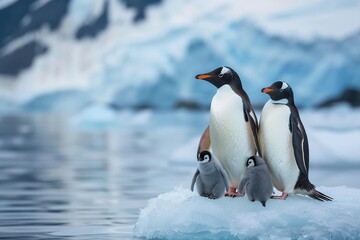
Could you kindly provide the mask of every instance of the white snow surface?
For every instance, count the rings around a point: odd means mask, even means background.
[[[331,239],[360,239],[360,207],[359,203],[360,189],[343,187],[321,187],[317,189],[333,197],[333,202],[320,202],[304,196],[290,196],[285,200],[269,200],[265,208],[258,202],[250,202],[247,197],[237,198],[228,198],[224,197],[216,200],[211,200],[201,197],[197,193],[181,188],[160,195],[156,198],[149,200],[148,205],[142,210],[134,229],[134,236],[149,239]]]

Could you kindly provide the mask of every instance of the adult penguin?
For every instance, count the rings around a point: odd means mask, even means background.
[[[211,102],[209,126],[205,130],[199,142],[198,153],[202,151],[211,149],[216,158],[218,159],[228,175],[230,188],[225,195],[233,197],[241,195],[237,191],[240,180],[244,177],[246,170],[246,163],[247,159],[255,154],[257,149],[259,152],[259,145],[257,137],[258,124],[256,116],[247,94],[244,90],[239,76],[232,68],[223,66],[225,67],[219,67],[210,72],[197,75],[196,79],[204,80],[214,85],[218,89]]]
[[[259,134],[259,139],[261,147],[262,155],[268,166],[272,178],[272,182],[275,188],[282,192],[282,196],[275,196],[272,198],[285,199],[291,193],[297,193],[307,195],[312,198],[322,201],[331,201],[332,198],[316,190],[314,185],[308,180],[309,166],[309,150],[308,141],[305,129],[303,125],[297,108],[294,102],[294,96],[291,88],[286,82],[278,81],[261,91],[269,95],[270,99],[263,108],[260,121]]]

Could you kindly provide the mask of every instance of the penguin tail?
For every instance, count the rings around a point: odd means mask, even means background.
[[[315,189],[313,189],[309,192],[308,196],[314,199],[321,201],[332,201],[333,199],[333,198],[324,194],[320,192]]]
[[[266,201],[261,201],[263,207],[266,207]]]
[[[333,199],[333,198],[322,193],[316,190],[314,185],[311,183],[307,177],[308,176],[300,175],[298,181],[295,186],[295,189],[299,190],[296,192],[307,195],[312,198],[323,202],[326,201],[332,201]]]

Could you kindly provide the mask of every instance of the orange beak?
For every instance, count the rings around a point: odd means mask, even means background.
[[[263,88],[261,91],[264,93],[269,93],[275,90],[271,89],[273,88],[267,87],[269,88]]]
[[[212,75],[208,74],[200,74],[195,77],[197,79],[204,80],[212,77]]]

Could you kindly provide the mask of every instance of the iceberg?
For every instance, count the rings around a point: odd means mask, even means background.
[[[93,128],[114,127],[117,123],[117,117],[116,112],[104,104],[102,104],[96,103],[96,104],[88,106],[88,107],[84,109],[79,113],[73,116],[70,120],[70,125],[75,126],[88,128]]]
[[[134,229],[135,237],[150,239],[331,239],[360,239],[360,205],[358,204],[360,196],[360,189],[356,189],[340,186],[338,187],[319,187],[320,191],[326,193],[335,199],[331,202],[319,202],[302,195],[294,195],[285,200],[269,200],[265,208],[258,202],[250,202],[246,197],[238,198],[228,198],[224,197],[216,200],[211,200],[201,197],[188,189],[179,188],[150,200],[145,208],[141,210],[139,218]]]
[[[293,88],[299,105],[307,107],[322,106],[330,100],[336,99],[348,92],[356,93],[360,87],[358,62],[360,58],[360,51],[352,46],[358,46],[360,41],[358,14],[360,7],[360,1],[337,1],[325,5],[319,0],[308,2],[287,2],[276,0],[266,4],[259,0],[250,3],[244,0],[235,2],[230,0],[216,1],[195,0],[190,3],[182,0],[163,1],[146,9],[146,18],[139,22],[134,22],[133,18],[142,17],[125,1],[93,1],[78,0],[69,2],[69,10],[59,17],[60,24],[57,29],[45,27],[11,40],[0,51],[0,64],[7,72],[12,60],[25,51],[36,39],[36,44],[46,47],[47,51],[31,55],[32,64],[26,64],[16,71],[17,75],[0,74],[0,98],[11,101],[19,105],[30,106],[25,109],[63,112],[74,108],[72,99],[76,98],[83,99],[79,107],[95,98],[120,108],[140,109],[147,108],[166,110],[173,109],[188,103],[199,108],[207,108],[215,89],[211,86],[194,80],[194,75],[224,65],[231,66],[238,72],[254,106],[263,104],[267,98],[260,93],[261,88],[277,80],[283,80],[289,82]],[[12,2],[8,0],[0,8]],[[142,1],[148,5],[152,1]],[[19,4],[24,1],[18,1],[13,4]],[[80,109],[77,104],[75,111]]]

